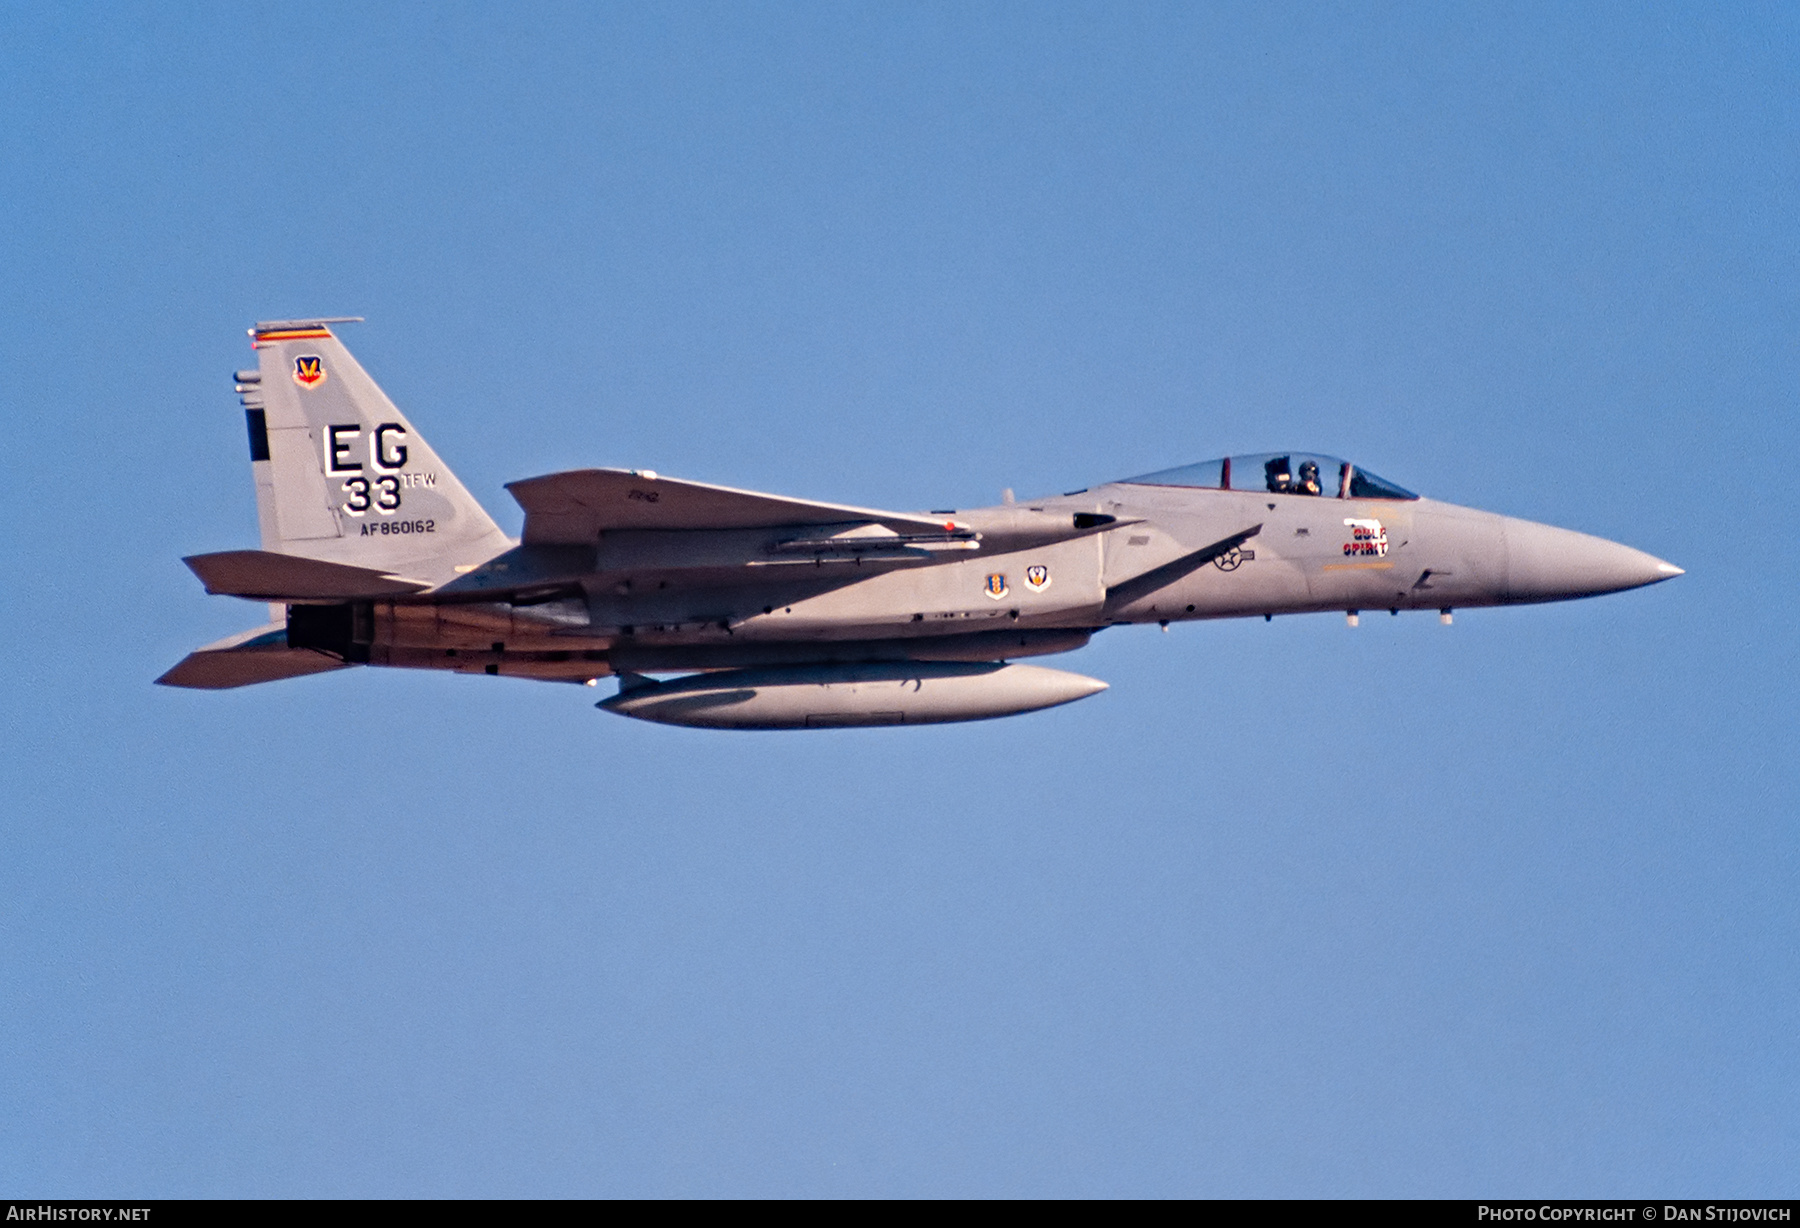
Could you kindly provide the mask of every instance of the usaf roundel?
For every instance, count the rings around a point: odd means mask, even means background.
[[[313,388],[326,380],[326,374],[320,357],[315,355],[303,355],[295,357],[293,377],[298,384],[305,388]]]

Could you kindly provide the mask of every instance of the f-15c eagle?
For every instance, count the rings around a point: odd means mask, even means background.
[[[329,318],[259,323],[251,332],[257,367],[235,373],[248,430],[262,547],[186,558],[208,592],[272,603],[273,622],[195,651],[157,681],[214,690],[367,664],[583,683],[614,675],[619,692],[598,706],[625,716],[670,724],[739,729],[930,723],[1004,716],[1070,702],[1104,689],[1104,682],[1018,660],[1074,650],[1108,625],[1333,611],[1437,609],[1567,600],[1642,586],[1682,574],[1680,568],[1606,539],[1421,498],[1345,460],[1297,452],[1236,456],[1130,478],[1063,495],[970,510],[897,512],[784,497],[665,477],[649,470],[581,469],[509,483],[526,516],[521,539],[508,538],[340,342]]]

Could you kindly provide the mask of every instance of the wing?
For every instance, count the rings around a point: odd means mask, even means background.
[[[948,519],[798,499],[664,477],[645,471],[593,469],[564,472],[510,483],[507,488],[527,513],[522,539],[524,545],[592,544],[607,530],[755,529],[812,525],[879,524],[905,536],[953,531],[958,527]]]
[[[1205,565],[1223,556],[1259,534],[1264,525],[1260,523],[1219,541],[1114,585],[1105,591],[1108,609],[1114,609],[1132,602],[1178,580]]]

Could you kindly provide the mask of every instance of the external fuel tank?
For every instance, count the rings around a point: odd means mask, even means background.
[[[784,729],[943,723],[1006,716],[1068,703],[1106,689],[1107,684],[1082,675],[1030,665],[996,663],[898,662],[718,671],[659,682],[632,675],[622,676],[620,693],[596,706],[621,715],[666,724],[729,729]]]

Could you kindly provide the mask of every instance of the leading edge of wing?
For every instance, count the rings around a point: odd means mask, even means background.
[[[591,544],[606,530],[716,530],[874,522],[903,533],[944,532],[957,527],[947,519],[800,499],[660,476],[649,471],[589,469],[562,472],[513,482],[506,485],[526,513],[522,544]]]
[[[1259,523],[1249,528],[1140,574],[1125,579],[1105,590],[1107,607],[1112,610],[1126,605],[1178,580],[1235,549],[1261,532],[1263,524]]]

